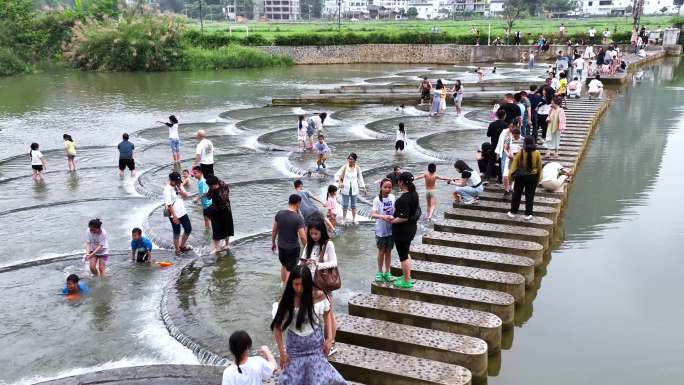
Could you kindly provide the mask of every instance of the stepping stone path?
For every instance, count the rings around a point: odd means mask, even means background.
[[[501,185],[489,184],[480,196],[479,203],[471,205],[456,205],[444,213],[444,219],[434,220],[432,228],[423,232],[422,241],[415,240],[411,248],[413,289],[402,289],[388,283],[371,282],[371,294],[357,293],[348,300],[349,315],[337,315],[337,347],[341,351],[330,357],[330,361],[348,380],[371,384],[453,384],[486,382],[487,355],[511,346],[513,327],[518,306],[529,306],[537,290],[530,289],[530,298],[526,298],[527,288],[534,283],[537,269],[543,268],[545,254],[550,252],[549,245],[570,189],[560,194],[538,190],[531,220],[525,220],[522,214],[510,219],[506,214],[510,208],[510,197],[503,197]],[[605,100],[568,100],[568,128],[563,135],[557,161],[567,167],[575,167],[581,159],[597,122],[609,104]],[[400,264],[395,260],[391,269],[394,276],[402,275]],[[381,376],[381,380],[371,376]]]

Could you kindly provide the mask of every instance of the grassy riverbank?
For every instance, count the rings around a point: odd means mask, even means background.
[[[431,32],[432,27],[437,27],[439,31],[458,36],[469,36],[474,34],[470,31],[474,28],[480,31],[482,37],[486,38],[491,23],[491,38],[499,37],[503,39],[506,28],[504,20],[499,17],[489,19],[451,20],[428,21],[424,20],[380,21],[360,21],[356,22],[342,21],[339,32],[346,33],[354,33],[362,36],[376,33],[391,35],[397,35],[401,33],[424,33]],[[531,18],[521,19],[515,23],[513,30],[520,30],[524,35],[531,34],[535,37],[541,34],[547,35],[556,34],[562,22],[565,26],[567,35],[585,34],[593,25],[599,32],[608,27],[612,33],[623,33],[631,31],[632,23],[631,17],[605,17],[586,19],[563,19]],[[306,34],[313,33],[325,35],[334,35],[338,33],[338,26],[336,21],[313,21],[290,23],[266,22],[248,22],[233,29],[232,35],[241,38],[258,34],[264,39],[273,41],[279,37],[284,37],[295,34]],[[672,24],[672,16],[646,16],[642,18],[643,24],[650,28],[665,28]],[[204,21],[204,32],[227,32],[233,23]],[[189,20],[189,25],[196,30],[200,29],[199,20]]]

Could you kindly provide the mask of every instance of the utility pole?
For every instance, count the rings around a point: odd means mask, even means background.
[[[341,29],[341,8],[342,0],[338,0],[338,33],[340,33]]]
[[[200,18],[201,34],[203,34],[203,19],[202,2],[204,0],[198,0],[199,2],[199,14]]]
[[[633,5],[633,30],[638,30],[640,19],[643,13],[643,10],[644,0],[634,0]]]

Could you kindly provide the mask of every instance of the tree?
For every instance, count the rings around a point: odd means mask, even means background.
[[[407,16],[412,19],[416,18],[418,16],[418,12],[416,8],[414,7],[410,7],[407,11]]]
[[[625,13],[627,14],[631,14],[633,10],[633,6],[632,5],[628,5],[625,9]]]
[[[668,11],[668,8],[666,7],[664,7],[660,9],[660,12],[664,14]]]
[[[523,0],[507,0],[504,4],[503,11],[502,15],[505,21],[507,27],[507,31],[510,36],[514,25],[514,23],[518,20],[524,16],[529,5]]]
[[[573,0],[544,0],[543,3],[545,9],[550,10],[554,13],[564,13],[568,11],[573,10],[577,8],[577,2]]]

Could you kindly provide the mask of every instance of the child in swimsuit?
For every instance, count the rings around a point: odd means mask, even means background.
[[[85,294],[89,291],[85,283],[81,281],[79,277],[75,274],[71,274],[67,277],[65,286],[62,290],[62,295],[76,295]]]
[[[428,214],[427,216],[428,220],[431,220],[437,204],[436,193],[436,180],[443,180],[447,181],[451,179],[442,177],[436,174],[436,166],[433,162],[428,165],[428,171],[421,175],[415,178],[414,180],[425,179],[426,195],[426,201],[428,209]]]

